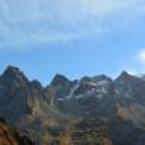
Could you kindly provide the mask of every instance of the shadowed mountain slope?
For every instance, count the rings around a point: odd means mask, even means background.
[[[145,139],[145,88],[145,80],[144,78],[131,75],[124,71],[120,75],[117,79],[113,80],[105,75],[101,75],[90,77],[86,76],[78,80],[70,80],[63,75],[57,74],[49,85],[45,87],[37,80],[30,81],[19,69],[13,66],[9,66],[0,77],[0,116],[5,118],[9,122],[13,124],[19,131],[25,130],[34,138],[36,145],[78,145],[76,144],[89,145],[144,145]]]

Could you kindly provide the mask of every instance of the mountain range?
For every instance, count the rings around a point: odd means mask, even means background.
[[[8,66],[4,72],[0,76],[0,117],[3,118],[16,129],[18,133],[29,136],[33,140],[35,145],[144,145],[145,139],[145,80],[144,76],[133,76],[124,71],[114,80],[105,75],[99,75],[91,77],[87,76],[74,80],[70,80],[66,77],[60,74],[55,75],[50,84],[44,87],[37,79],[32,81],[27,78],[19,68],[12,66]]]

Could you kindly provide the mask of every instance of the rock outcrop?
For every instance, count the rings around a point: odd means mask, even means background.
[[[34,141],[33,143],[32,139],[28,138],[28,136],[24,135],[26,136],[20,135],[21,134],[17,132],[16,129],[13,128],[5,122],[5,120],[1,118],[0,121],[0,145],[34,145]]]
[[[52,81],[47,87],[43,87],[41,83],[37,80],[31,81],[17,68],[10,65],[0,77],[0,115],[13,125],[19,130],[26,130],[31,137],[35,140],[36,145],[95,145],[144,145],[145,139],[145,87],[145,78],[131,75],[124,71],[117,79],[113,80],[105,75],[101,75],[92,77],[84,77],[79,80],[72,81],[62,75],[56,75]],[[5,140],[7,136],[12,135],[6,142],[0,142],[0,144],[9,145],[8,141],[15,145],[19,145],[21,139],[29,145],[29,139],[24,135],[23,137],[17,134],[15,136],[15,131],[9,127],[6,123],[2,122],[0,124],[2,136],[1,135],[0,141]],[[4,134],[8,134],[5,137]]]

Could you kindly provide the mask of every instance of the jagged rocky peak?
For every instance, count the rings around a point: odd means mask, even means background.
[[[72,145],[88,144],[89,145],[95,144],[104,145],[143,145],[145,141],[145,131],[141,130],[141,126],[144,130],[145,114],[145,79],[131,75],[124,71],[121,74],[115,81],[105,75],[101,75],[92,77],[83,77],[81,80],[71,81],[63,75],[57,74],[54,78],[49,86],[43,87],[40,82],[36,80],[29,82],[23,73],[17,68],[10,65],[0,77],[0,116],[4,117],[8,121],[13,123],[16,127],[28,130],[39,145],[51,144],[62,145],[71,145],[66,143],[69,139],[73,141]],[[0,118],[0,135],[2,131],[4,136],[6,132],[3,132],[3,130],[7,125],[4,120]],[[28,139],[27,145],[33,145],[33,141]],[[7,136],[11,136],[14,132],[8,131]],[[6,138],[0,138],[0,145],[3,145],[2,141]],[[22,138],[21,145],[26,145],[22,142],[27,138]],[[56,143],[60,140],[60,144]],[[39,144],[40,139],[44,139],[40,142]],[[18,143],[13,145],[19,145]]]
[[[112,81],[113,80],[109,77],[105,75],[97,75],[99,76],[95,76],[92,78],[96,81],[100,81],[104,80],[108,81]]]
[[[19,72],[19,68],[18,68],[14,66],[11,65],[7,66],[7,67],[5,71],[5,73],[10,73],[8,72],[15,73]]]
[[[143,85],[144,87],[145,81],[142,77],[141,77],[133,75],[130,74],[125,71],[123,71],[120,75],[115,81],[116,86],[117,85],[121,84],[119,85],[123,85],[127,86],[125,85],[133,86],[137,86],[137,83],[140,87],[141,86]],[[123,88],[121,86],[118,87]]]
[[[20,69],[11,65],[9,65],[4,72],[1,77],[1,79],[5,81],[5,82],[9,82],[13,80],[13,82],[16,81],[20,83],[26,84],[30,83],[29,82],[27,78],[23,73],[24,72],[20,71]]]
[[[134,78],[138,78],[137,77],[130,74],[126,71],[122,71],[118,78],[116,79],[117,81],[120,80],[126,80],[126,81],[130,80]]]
[[[92,82],[97,83],[103,81],[112,82],[112,79],[108,77],[105,75],[98,75],[96,76],[90,77],[86,76],[81,79],[80,81],[81,83]]]
[[[30,87],[30,83],[29,81],[21,71],[16,67],[12,66],[8,66],[7,68],[1,76],[0,79],[0,116],[4,116],[8,121],[13,122],[19,118],[19,117],[28,112],[29,105],[28,104],[28,100],[31,100],[32,96],[33,96],[32,91],[32,90]]]
[[[7,76],[12,76],[23,75],[23,73],[18,69],[20,68],[14,67],[16,66],[9,65],[4,72],[4,74],[2,75]]]
[[[103,88],[107,88],[106,87],[108,88],[108,85],[110,88],[113,84],[113,83],[112,79],[104,75],[97,75],[99,76],[89,77],[83,77],[80,81],[80,87],[82,87],[86,86],[86,87],[91,89],[92,88],[99,88],[97,87],[101,88],[99,87]],[[84,89],[86,89],[85,87]]]
[[[51,86],[57,87],[58,86],[64,86],[69,84],[70,83],[69,79],[65,77],[65,76],[60,74],[56,74],[54,78],[51,83]]]
[[[82,83],[91,82],[92,80],[92,78],[88,76],[84,76],[86,77],[82,77],[80,81],[80,83]]]
[[[43,87],[41,83],[37,80],[33,80],[32,82],[31,80],[31,87],[35,89],[41,90]]]

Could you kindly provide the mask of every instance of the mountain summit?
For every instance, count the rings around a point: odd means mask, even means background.
[[[131,75],[124,71],[121,74],[115,81],[105,75],[100,75],[92,77],[85,76],[78,80],[69,80],[64,75],[57,74],[52,81],[47,87],[43,87],[39,81],[35,80],[31,81],[17,68],[13,66],[9,66],[0,77],[0,116],[4,118],[15,126],[20,130],[26,130],[34,139],[37,145],[78,145],[82,144],[89,145],[95,144],[100,145],[144,145],[145,139],[145,128],[144,124],[145,120],[145,80],[144,78]]]

